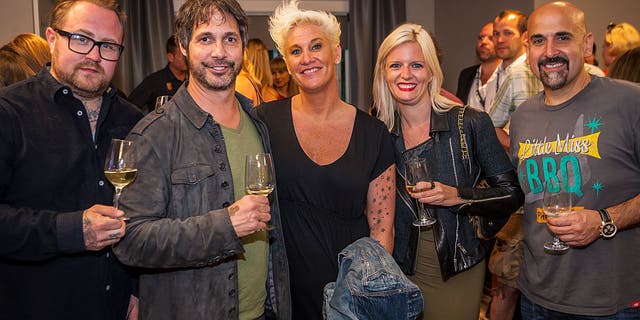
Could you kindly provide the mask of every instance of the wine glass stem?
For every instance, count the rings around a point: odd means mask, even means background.
[[[554,239],[553,240],[554,244],[561,244],[562,242],[559,237],[558,235],[554,234],[553,237]]]
[[[116,211],[116,213],[119,207],[119,200],[122,190],[122,188],[117,188],[116,186],[115,190],[114,201],[114,207]]]

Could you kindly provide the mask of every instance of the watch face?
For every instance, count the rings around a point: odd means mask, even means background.
[[[610,223],[605,223],[602,227],[602,236],[609,238],[609,237],[613,237],[617,231],[617,227],[612,223],[608,222]]]

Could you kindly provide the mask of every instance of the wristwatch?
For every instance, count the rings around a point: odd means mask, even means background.
[[[617,228],[606,209],[599,209],[598,211],[600,215],[602,220],[602,224],[600,228],[600,235],[603,237],[608,239],[614,237],[617,231]]]

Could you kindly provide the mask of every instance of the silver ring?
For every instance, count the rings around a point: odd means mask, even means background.
[[[112,240],[119,238],[119,233],[111,233],[113,234],[109,234],[108,237],[111,241]]]
[[[431,185],[430,189],[434,189],[435,187],[435,182],[433,181],[431,181]]]

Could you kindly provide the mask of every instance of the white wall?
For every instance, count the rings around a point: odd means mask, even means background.
[[[34,13],[32,0],[22,0],[18,1],[14,0],[0,0],[0,21],[2,21],[2,28],[0,28],[0,44],[4,44],[17,35],[23,33],[33,33],[36,29],[34,22]]]

